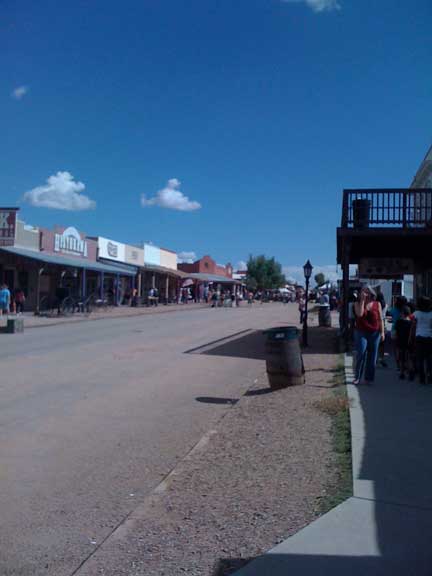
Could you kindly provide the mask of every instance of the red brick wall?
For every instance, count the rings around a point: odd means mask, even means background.
[[[192,264],[188,263],[178,263],[178,269],[187,273],[200,273],[217,275],[224,276],[231,278],[232,276],[232,268],[229,264],[225,267],[216,265],[216,262],[209,256],[207,255]]]

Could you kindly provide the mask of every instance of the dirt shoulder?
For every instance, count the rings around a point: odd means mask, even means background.
[[[304,357],[307,379],[305,385],[270,392],[264,367],[246,395],[231,404],[218,424],[176,468],[166,480],[144,501],[79,570],[78,576],[108,575],[151,576],[186,574],[205,576],[227,575],[311,522],[319,513],[321,499],[333,490],[338,478],[334,469],[335,461],[330,434],[331,417],[316,408],[317,402],[333,394],[334,378],[338,355],[334,347],[334,331],[312,327],[309,338],[310,346]]]

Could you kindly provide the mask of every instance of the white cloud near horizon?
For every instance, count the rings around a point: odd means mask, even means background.
[[[143,207],[152,206],[158,206],[164,208],[180,211],[194,211],[201,208],[201,203],[194,201],[192,201],[179,190],[181,183],[176,177],[168,180],[166,187],[158,191],[156,195],[151,198],[147,198],[145,194],[141,194],[141,204]]]
[[[28,92],[28,87],[23,85],[23,86],[16,87],[11,93],[11,95],[14,99],[19,100],[21,100]]]
[[[242,271],[248,270],[247,269],[247,263],[246,261],[240,260],[237,264],[237,270]]]
[[[319,273],[323,273],[326,279],[330,280],[332,282],[336,282],[337,280],[342,278],[342,269],[333,264],[334,265],[317,265],[313,267],[311,285],[315,286],[314,276]],[[288,280],[304,285],[305,281],[304,275],[303,266],[283,266],[282,270]],[[353,274],[357,266],[350,266],[350,275]]]
[[[178,261],[181,263],[194,263],[197,259],[197,254],[193,251],[183,251],[179,253],[178,254]]]
[[[285,3],[292,3],[297,2],[295,3],[303,2],[316,13],[327,11],[340,10],[341,6],[338,0],[281,0]]]
[[[45,185],[36,187],[24,193],[24,200],[33,206],[38,207],[71,211],[78,211],[95,209],[96,203],[87,196],[81,193],[85,188],[84,183],[74,180],[73,176],[67,171],[60,171],[48,178]]]

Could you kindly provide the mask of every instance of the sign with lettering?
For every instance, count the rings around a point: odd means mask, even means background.
[[[105,238],[100,237],[98,239],[98,257],[101,258],[108,259],[120,262],[126,262],[125,251],[125,245],[121,243]]]
[[[16,232],[16,217],[18,209],[12,208],[5,208],[7,209],[0,208],[0,246],[10,246],[14,244]]]
[[[62,234],[58,233],[54,234],[54,252],[58,252],[77,255],[87,258],[88,256],[88,250],[87,241],[82,239],[80,233],[73,227],[67,227]]]
[[[138,247],[131,245],[125,245],[125,259],[126,263],[132,264],[138,266],[142,266],[144,263],[144,252],[143,248]]]
[[[393,277],[414,274],[414,260],[407,258],[364,258],[360,260],[359,267],[359,273],[360,277],[380,278]]]

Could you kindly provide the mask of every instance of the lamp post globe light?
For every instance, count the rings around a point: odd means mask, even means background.
[[[308,258],[307,262],[306,262],[303,267],[306,284],[305,288],[306,292],[305,297],[305,309],[303,321],[303,346],[306,347],[308,346],[308,327],[307,323],[308,317],[308,299],[309,283],[312,273],[313,267]]]

